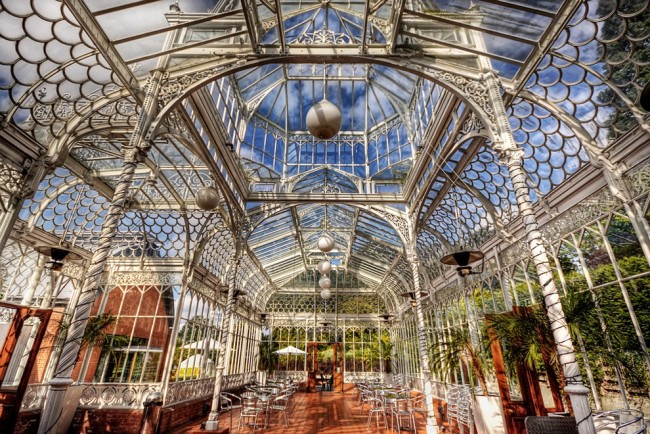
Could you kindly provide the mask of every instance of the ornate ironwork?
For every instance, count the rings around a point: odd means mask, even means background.
[[[128,384],[114,383],[92,384],[84,383],[79,403],[80,407],[103,408],[125,408],[142,409],[142,404],[147,395],[152,392],[157,392],[161,391],[161,383]]]
[[[214,388],[214,378],[196,379],[195,380],[170,382],[165,400],[165,405],[177,404],[184,401],[201,398],[212,395]]]
[[[29,384],[25,392],[21,405],[20,411],[25,411],[36,410],[41,409],[47,392],[48,384]]]

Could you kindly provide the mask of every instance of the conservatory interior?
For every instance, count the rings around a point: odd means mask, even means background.
[[[541,433],[644,432],[650,409],[650,81],[650,6],[643,0],[0,0],[0,432],[33,433],[314,432]]]

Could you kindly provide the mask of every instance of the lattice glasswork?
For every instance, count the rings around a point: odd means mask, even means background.
[[[27,222],[27,228],[37,227],[51,233],[75,246],[91,251],[96,247],[95,242],[101,229],[104,217],[110,204],[106,197],[64,168],[59,168],[42,182],[33,198],[25,201],[19,217]]]
[[[365,293],[353,293],[345,292],[338,294],[332,294],[331,298],[323,306],[323,301],[317,293],[309,294],[294,294],[283,292],[277,292],[268,300],[265,311],[277,313],[313,313],[315,309],[323,313],[346,315],[362,315],[379,314],[385,312],[386,307],[382,299],[376,295]]]
[[[17,3],[10,0],[1,3],[2,35],[2,56],[0,63],[0,114],[30,133],[45,146],[65,127],[65,122],[82,112],[95,100],[118,90],[121,84],[109,67],[105,59],[93,45],[87,33],[81,29],[66,6],[53,0],[45,0],[36,5]]]
[[[54,305],[69,300],[75,288],[79,283],[77,273],[70,273],[70,267],[64,267],[60,273],[53,273],[50,269],[45,269],[47,258],[38,254],[32,247],[16,240],[10,240],[4,248],[0,257],[0,289],[2,301],[35,307],[50,308]]]
[[[641,88],[650,78],[647,66],[649,60],[647,42],[650,37],[647,6],[644,2],[630,1],[619,3],[612,1],[587,1],[580,6],[565,29],[556,41],[552,50],[544,59],[527,84],[527,88],[541,97],[555,102],[568,114],[576,118],[600,146],[606,146],[609,141],[636,125],[635,116],[640,120],[639,109],[630,109],[638,100]]]
[[[524,150],[524,166],[529,175],[532,183],[541,194],[546,194],[589,162],[588,154],[573,130],[548,110],[534,103],[517,99],[510,109],[510,123],[513,130],[513,134],[518,146]]]

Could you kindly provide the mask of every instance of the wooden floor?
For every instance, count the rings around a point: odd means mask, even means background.
[[[320,433],[353,434],[366,432],[371,433],[392,433],[391,429],[385,429],[381,420],[377,428],[374,417],[369,428],[367,426],[368,414],[365,409],[362,413],[355,395],[332,392],[319,392],[317,393],[296,393],[293,397],[293,407],[289,415],[289,429],[285,426],[282,414],[274,413],[271,417],[268,428],[264,429],[257,428],[256,432],[273,434],[286,433],[297,434]],[[176,434],[208,433],[200,428],[204,419],[175,431]],[[220,427],[230,427],[230,413],[225,413],[220,416]],[[425,422],[423,417],[416,415],[417,432],[425,433]],[[234,410],[232,417],[234,428],[229,432],[234,433],[238,432],[238,422],[239,410]],[[251,433],[253,428],[244,426],[241,430],[242,433]]]

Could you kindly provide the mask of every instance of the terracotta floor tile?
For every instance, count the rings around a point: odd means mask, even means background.
[[[368,415],[367,411],[361,411],[355,396],[333,392],[323,392],[319,393],[298,393],[293,396],[292,411],[288,413],[289,421],[289,429],[284,424],[283,415],[275,413],[271,415],[268,428],[264,429],[257,428],[254,432],[274,434],[286,433],[297,434],[325,433],[338,434],[373,433],[387,434],[393,432],[389,429],[384,429],[382,420],[377,427],[374,417],[369,428],[367,426]],[[175,431],[176,434],[208,433],[200,427],[205,418],[194,423]],[[416,415],[416,423],[418,432],[425,433],[425,422],[422,416]],[[227,412],[220,416],[221,427],[228,427],[230,423],[230,416]],[[239,411],[235,410],[232,417],[234,428],[233,433],[238,432]],[[243,427],[241,433],[253,433],[252,427]]]

